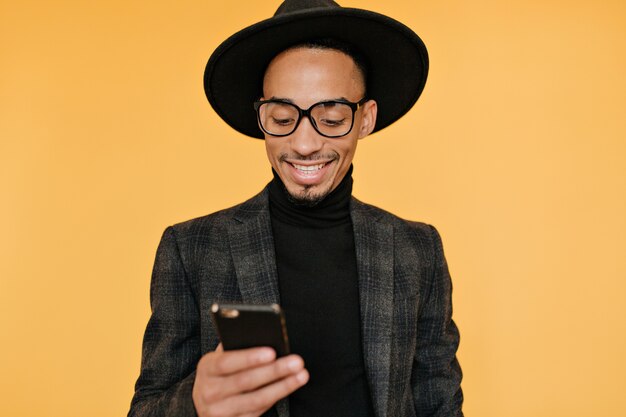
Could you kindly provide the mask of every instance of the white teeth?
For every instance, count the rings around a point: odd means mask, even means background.
[[[306,166],[294,164],[292,164],[295,168],[301,171],[310,172],[316,171],[319,170],[324,167],[325,164],[323,163],[321,164],[309,166]]]

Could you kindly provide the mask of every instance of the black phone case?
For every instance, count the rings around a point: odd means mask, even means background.
[[[284,315],[278,304],[264,305],[230,304],[212,304],[211,314],[223,346],[225,350],[232,350],[263,346],[270,346],[276,351],[277,357],[285,356],[290,353]]]

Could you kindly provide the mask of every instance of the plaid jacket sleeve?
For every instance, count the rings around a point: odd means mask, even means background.
[[[191,394],[195,376],[195,368],[201,355],[198,308],[194,293],[187,276],[173,229],[169,227],[163,234],[157,253],[151,281],[150,300],[152,313],[146,329],[143,342],[141,372],[135,386],[135,391],[128,417],[196,416]]]
[[[435,227],[429,226],[432,239],[434,252],[433,257],[431,279],[429,285],[423,289],[424,295],[419,313],[416,352],[413,368],[412,379],[416,415],[420,417],[463,417],[461,408],[463,400],[463,394],[460,386],[462,374],[456,355],[459,342],[459,333],[455,324],[452,320],[451,281],[443,251],[441,239]]]

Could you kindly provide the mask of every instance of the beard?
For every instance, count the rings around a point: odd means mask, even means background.
[[[328,185],[327,189],[316,192],[311,189],[315,186],[305,186],[301,192],[297,194],[292,194],[283,183],[284,190],[290,202],[297,206],[310,208],[314,207],[326,198],[332,191],[332,184]]]

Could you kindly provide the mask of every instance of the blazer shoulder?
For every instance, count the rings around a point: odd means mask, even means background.
[[[352,199],[352,209],[353,217],[355,217],[359,220],[364,219],[368,221],[375,221],[382,224],[386,224],[392,226],[395,230],[408,232],[409,233],[416,233],[428,237],[432,237],[433,233],[439,235],[434,226],[423,222],[410,220],[402,218],[390,212],[373,205],[362,202],[355,198]]]
[[[357,224],[366,225],[373,222],[393,229],[394,237],[394,242],[396,250],[405,257],[417,256],[424,260],[425,264],[438,263],[443,259],[443,247],[440,235],[436,228],[433,225],[418,221],[407,220],[378,207],[365,203],[353,198],[352,205],[352,211],[353,223]]]
[[[244,202],[228,208],[206,215],[175,224],[167,228],[174,234],[180,238],[203,235],[218,229],[223,229],[234,223],[241,223],[251,218],[269,213],[269,206],[267,194],[267,190],[263,189],[261,192]]]

